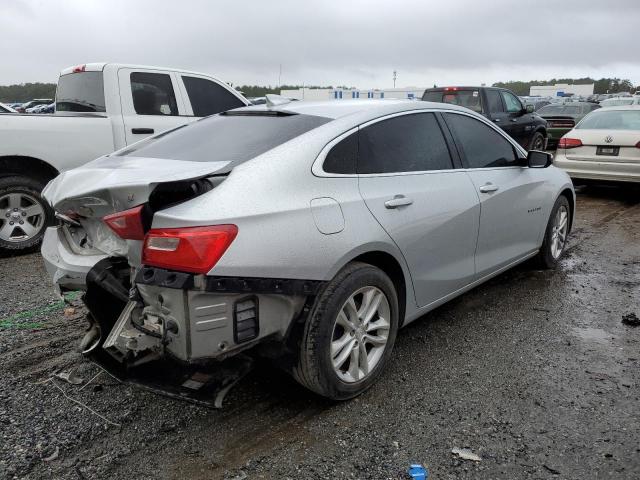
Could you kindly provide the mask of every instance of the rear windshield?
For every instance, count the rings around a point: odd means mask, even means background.
[[[427,91],[423,96],[422,100],[427,101],[452,104],[465,107],[480,113],[482,112],[479,90],[447,90],[445,91]]]
[[[579,115],[582,111],[582,107],[574,105],[575,106],[565,105],[547,105],[538,110],[538,114],[543,115]]]
[[[105,101],[103,81],[103,76],[102,72],[84,72],[64,75],[59,78],[56,94],[56,111],[81,112],[105,112]]]
[[[576,127],[578,129],[601,129],[624,130],[640,130],[640,110],[598,110],[587,115]]]
[[[296,114],[292,115],[248,114],[227,113],[211,116],[148,139],[118,153],[119,156],[129,155],[143,157],[201,162],[231,161],[234,166],[257,156],[332,120],[318,116]]]

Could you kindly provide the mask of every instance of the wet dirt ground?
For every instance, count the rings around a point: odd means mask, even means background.
[[[222,411],[214,411],[165,398],[115,381],[100,371],[74,351],[84,326],[79,300],[71,298],[72,309],[56,300],[38,254],[0,259],[0,478],[59,479],[243,479],[405,478],[408,465],[416,461],[428,467],[431,479],[533,479],[640,478],[640,327],[625,326],[620,319],[630,312],[640,316],[640,191],[630,189],[588,187],[578,193],[578,213],[567,254],[557,271],[539,271],[528,265],[519,266],[423,317],[400,332],[391,364],[377,385],[356,400],[337,404],[319,399],[273,368],[260,366],[229,394]],[[84,381],[76,386],[50,376],[55,372],[71,369]],[[482,458],[479,462],[459,459],[450,450],[467,447]]]

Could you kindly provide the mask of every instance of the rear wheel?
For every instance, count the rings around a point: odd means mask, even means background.
[[[556,201],[551,213],[545,233],[543,244],[537,256],[538,263],[541,267],[549,269],[555,268],[561,256],[565,249],[571,220],[570,215],[571,215],[569,203],[565,196],[561,195]]]
[[[544,150],[545,142],[544,137],[541,132],[536,132],[531,139],[529,147],[529,150],[537,150],[542,151]]]
[[[300,348],[297,364],[293,372],[294,376],[302,385],[323,396],[336,400],[343,400],[357,396],[374,384],[388,362],[395,340],[399,322],[397,295],[393,284],[387,275],[376,267],[362,263],[352,263],[339,272],[318,297],[307,321]]]
[[[5,254],[10,252],[23,253],[29,252],[38,248],[42,240],[46,227],[53,222],[54,216],[51,209],[41,196],[41,192],[44,186],[41,182],[22,176],[0,177],[0,252]]]

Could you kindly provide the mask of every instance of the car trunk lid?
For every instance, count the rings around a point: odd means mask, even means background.
[[[576,148],[566,149],[566,155],[567,159],[584,161],[618,163],[640,163],[640,149],[636,146],[640,140],[640,135],[637,131],[620,130],[579,129],[575,129],[566,134],[566,137],[578,139],[582,142],[582,146]]]
[[[131,264],[140,264],[141,241],[121,239],[101,220],[107,215],[127,210],[148,203],[147,214],[152,215],[156,211],[168,205],[188,200],[211,189],[227,176],[229,162],[197,162],[154,158],[107,156],[102,157],[79,168],[64,172],[49,183],[43,192],[43,196],[53,207],[64,222],[81,231],[79,247],[97,249],[112,256],[128,256]]]

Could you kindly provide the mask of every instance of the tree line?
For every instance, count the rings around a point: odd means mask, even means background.
[[[635,88],[629,79],[611,78],[602,78],[598,80],[588,77],[576,79],[555,79],[539,81],[519,81],[497,82],[492,85],[499,87],[508,88],[518,95],[528,95],[532,85],[553,85],[557,83],[580,84],[594,84],[594,94],[629,92],[634,92]],[[25,102],[37,98],[55,98],[56,83],[43,83],[37,82],[4,86],[0,86],[0,102],[8,103],[15,102]],[[253,85],[242,85],[234,87],[248,97],[261,97],[267,94],[277,94],[282,90],[294,90],[304,87],[300,85],[265,86]],[[331,86],[308,86],[304,88],[334,88]]]
[[[33,99],[48,98],[52,99],[55,97],[56,87],[56,83],[38,83],[27,83],[4,86],[0,86],[0,102],[6,103],[19,102],[23,103]]]

